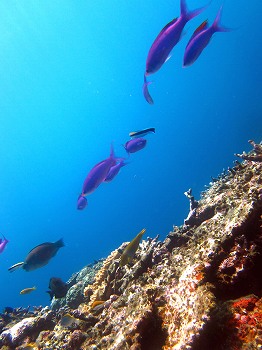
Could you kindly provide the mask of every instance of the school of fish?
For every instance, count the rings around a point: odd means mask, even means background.
[[[120,171],[120,169],[128,164],[125,158],[116,157],[114,153],[113,145],[111,145],[111,149],[109,157],[101,161],[94,166],[89,172],[85,179],[82,187],[82,191],[78,197],[77,202],[77,210],[83,210],[87,205],[87,201],[86,196],[94,192],[101,184],[105,182],[107,183],[112,181]],[[151,133],[155,133],[155,128],[149,128],[133,132],[128,135],[132,138],[124,144],[124,148],[127,153],[129,158],[131,153],[135,153],[146,147],[147,141],[144,136]]]
[[[147,80],[147,77],[159,71],[162,66],[171,56],[171,52],[183,36],[183,30],[187,23],[205,10],[207,6],[190,11],[188,9],[185,0],[180,0],[180,16],[174,19],[164,26],[153,42],[148,52],[144,76],[144,81],[142,90],[145,100],[151,105],[155,103],[149,92],[149,86],[152,82]],[[109,183],[119,174],[120,170],[128,164],[127,159],[129,159],[130,155],[144,149],[147,143],[145,136],[151,133],[155,133],[155,128],[149,128],[128,133],[130,139],[123,145],[128,157],[116,157],[112,143],[109,156],[92,167],[88,173],[83,183],[81,192],[77,199],[77,210],[83,210],[88,204],[86,197],[93,193],[102,183]],[[207,20],[201,23],[194,31],[185,48],[183,60],[183,67],[187,67],[193,64],[199,57],[209,43],[213,35],[217,32],[226,32],[230,30],[220,24],[223,6],[221,6],[212,25],[209,25]],[[28,272],[43,267],[49,263],[50,259],[54,257],[60,248],[64,246],[63,240],[61,239],[56,242],[47,242],[40,244],[32,249],[23,261],[12,265],[8,270],[11,272],[21,268]],[[119,268],[131,263],[139,246],[139,243],[146,229],[142,229],[126,247],[121,256],[119,263]],[[49,289],[48,293],[51,298],[61,298],[65,296],[71,285],[64,282],[58,277],[50,277]],[[79,321],[67,313],[59,322],[65,327],[70,327],[70,325]],[[0,254],[3,253],[9,241],[3,236],[0,240]],[[20,295],[26,295],[36,290],[36,286],[22,289]],[[98,307],[103,307],[104,301],[99,301],[97,305],[94,305],[94,310]]]
[[[111,182],[119,172],[122,167],[128,164],[125,158],[116,157],[114,153],[113,145],[111,145],[111,149],[109,157],[96,164],[89,172],[82,186],[82,191],[77,200],[77,209],[81,210],[85,208],[87,204],[86,196],[89,195],[95,191],[102,182]],[[48,242],[42,243],[31,249],[24,260],[13,265],[8,270],[11,272],[21,268],[28,272],[43,267],[49,263],[50,259],[54,257],[60,248],[64,246],[63,238],[55,242]],[[130,153],[135,153],[141,150],[145,147],[147,142],[144,137],[151,133],[155,133],[155,128],[149,128],[129,133],[130,140],[125,143],[124,148],[129,157]],[[51,277],[49,284],[49,291],[47,291],[51,298],[61,298],[65,296],[71,285],[63,282],[59,277]],[[145,231],[144,229],[131,241],[124,251],[119,265],[122,266],[131,261],[138,247],[140,239]],[[20,295],[25,295],[29,294],[37,289],[36,286],[24,288],[20,291]],[[4,236],[0,240],[0,253],[2,253],[9,241]],[[65,324],[69,320],[71,320],[70,317],[64,319]]]
[[[162,29],[154,41],[149,50],[146,61],[146,67],[144,75],[144,81],[142,90],[145,99],[150,105],[155,104],[150,94],[148,88],[152,82],[147,80],[147,76],[156,73],[171,56],[171,52],[175,46],[181,39],[183,35],[183,29],[188,22],[205,10],[206,6],[192,11],[188,10],[185,0],[180,0],[180,16],[174,19],[165,26]],[[183,68],[192,65],[198,58],[210,41],[213,35],[217,32],[225,32],[230,30],[220,25],[222,10],[222,5],[218,12],[214,22],[209,28],[207,19],[195,30],[185,49],[183,61]]]

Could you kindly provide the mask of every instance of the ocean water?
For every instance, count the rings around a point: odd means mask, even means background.
[[[215,177],[229,166],[233,166],[234,153],[251,150],[248,139],[261,140],[262,122],[261,116],[262,96],[261,1],[227,0],[213,0],[205,11],[188,23],[181,40],[172,52],[172,56],[158,72],[149,78],[154,82],[149,88],[155,104],[148,105],[142,95],[143,77],[148,50],[158,33],[166,24],[180,13],[179,1],[118,0],[76,1],[3,0],[0,4],[0,197],[0,232],[10,241],[0,257],[0,311],[6,306],[49,305],[48,286],[50,277],[56,276],[66,281],[72,274],[88,264],[107,255],[125,241],[129,241],[143,228],[147,229],[145,236],[165,238],[174,225],[181,225],[189,210],[188,199],[182,194],[191,187],[197,200],[211,176]],[[156,133],[147,136],[147,147],[129,157],[129,163],[111,183],[101,185],[88,199],[88,207],[82,211],[76,210],[76,202],[86,175],[95,164],[109,156],[111,141],[118,157],[127,157],[123,145],[129,138],[129,132],[155,126]],[[182,68],[182,60],[185,47],[195,28],[207,18],[212,23],[222,2],[224,4],[222,23],[233,30],[226,33],[216,33],[211,42],[196,62],[188,68]],[[31,272],[20,270],[10,273],[8,267],[23,260],[32,248],[43,242],[53,242],[62,237],[65,245],[45,267]],[[187,0],[188,8],[193,9],[206,5],[205,1]],[[36,286],[37,290],[28,295],[19,295],[21,289]]]

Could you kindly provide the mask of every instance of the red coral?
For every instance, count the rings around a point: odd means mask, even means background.
[[[258,248],[256,244],[248,242],[244,235],[238,237],[231,249],[227,252],[227,256],[223,259],[218,267],[217,272],[217,276],[220,282],[224,284],[232,284],[236,283],[240,279],[247,275],[251,267],[252,269],[254,257],[258,254],[257,250]]]
[[[233,302],[232,307],[236,311],[238,312],[243,310],[244,309],[247,311],[252,311],[254,308],[256,303],[259,299],[255,296],[253,295],[249,295],[251,296],[246,296],[242,298],[238,299],[237,300]]]
[[[258,299],[255,295],[250,295],[236,300],[232,302],[231,306],[232,318],[230,318],[227,324],[229,328],[234,330],[234,337],[247,344],[257,345],[256,341],[257,335],[261,332],[262,328],[262,299]]]

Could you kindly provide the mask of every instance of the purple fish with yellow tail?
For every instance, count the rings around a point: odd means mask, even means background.
[[[0,238],[0,253],[4,253],[3,252],[6,246],[9,241],[3,236],[3,239]]]
[[[222,11],[222,5],[218,12],[214,22],[209,28],[208,24],[208,20],[205,21],[196,29],[188,43],[185,50],[183,64],[184,67],[192,65],[197,59],[210,41],[214,33],[219,32],[225,32],[231,30],[221,26],[220,23]]]
[[[134,153],[142,149],[146,146],[147,140],[141,137],[139,138],[135,138],[128,141],[126,143],[124,146],[125,149],[127,153]]]
[[[116,164],[117,159],[114,154],[113,146],[111,146],[111,150],[110,155],[107,159],[104,160],[95,165],[88,174],[84,182],[81,195],[85,196],[94,192],[97,187],[105,180],[110,169],[110,168]]]
[[[115,165],[111,167],[104,181],[105,182],[111,182],[119,172],[122,167],[128,164],[129,163],[125,163],[124,160],[121,160],[120,162]]]

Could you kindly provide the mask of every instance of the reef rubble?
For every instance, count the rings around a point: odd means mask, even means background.
[[[185,193],[190,201],[190,213],[182,226],[175,226],[162,243],[158,237],[143,239],[131,264],[119,266],[121,254],[128,243],[124,243],[103,260],[95,271],[86,267],[79,273],[75,284],[69,289],[68,294],[63,300],[53,300],[50,307],[39,308],[34,311],[24,310],[7,310],[0,315],[0,349],[63,349],[153,350],[167,349],[218,350],[262,349],[262,281],[261,277],[262,255],[262,179],[261,144],[255,144],[252,140],[253,151],[249,154],[243,153],[244,160],[210,183],[199,200],[195,201],[190,190]],[[65,325],[64,319],[71,321]]]

